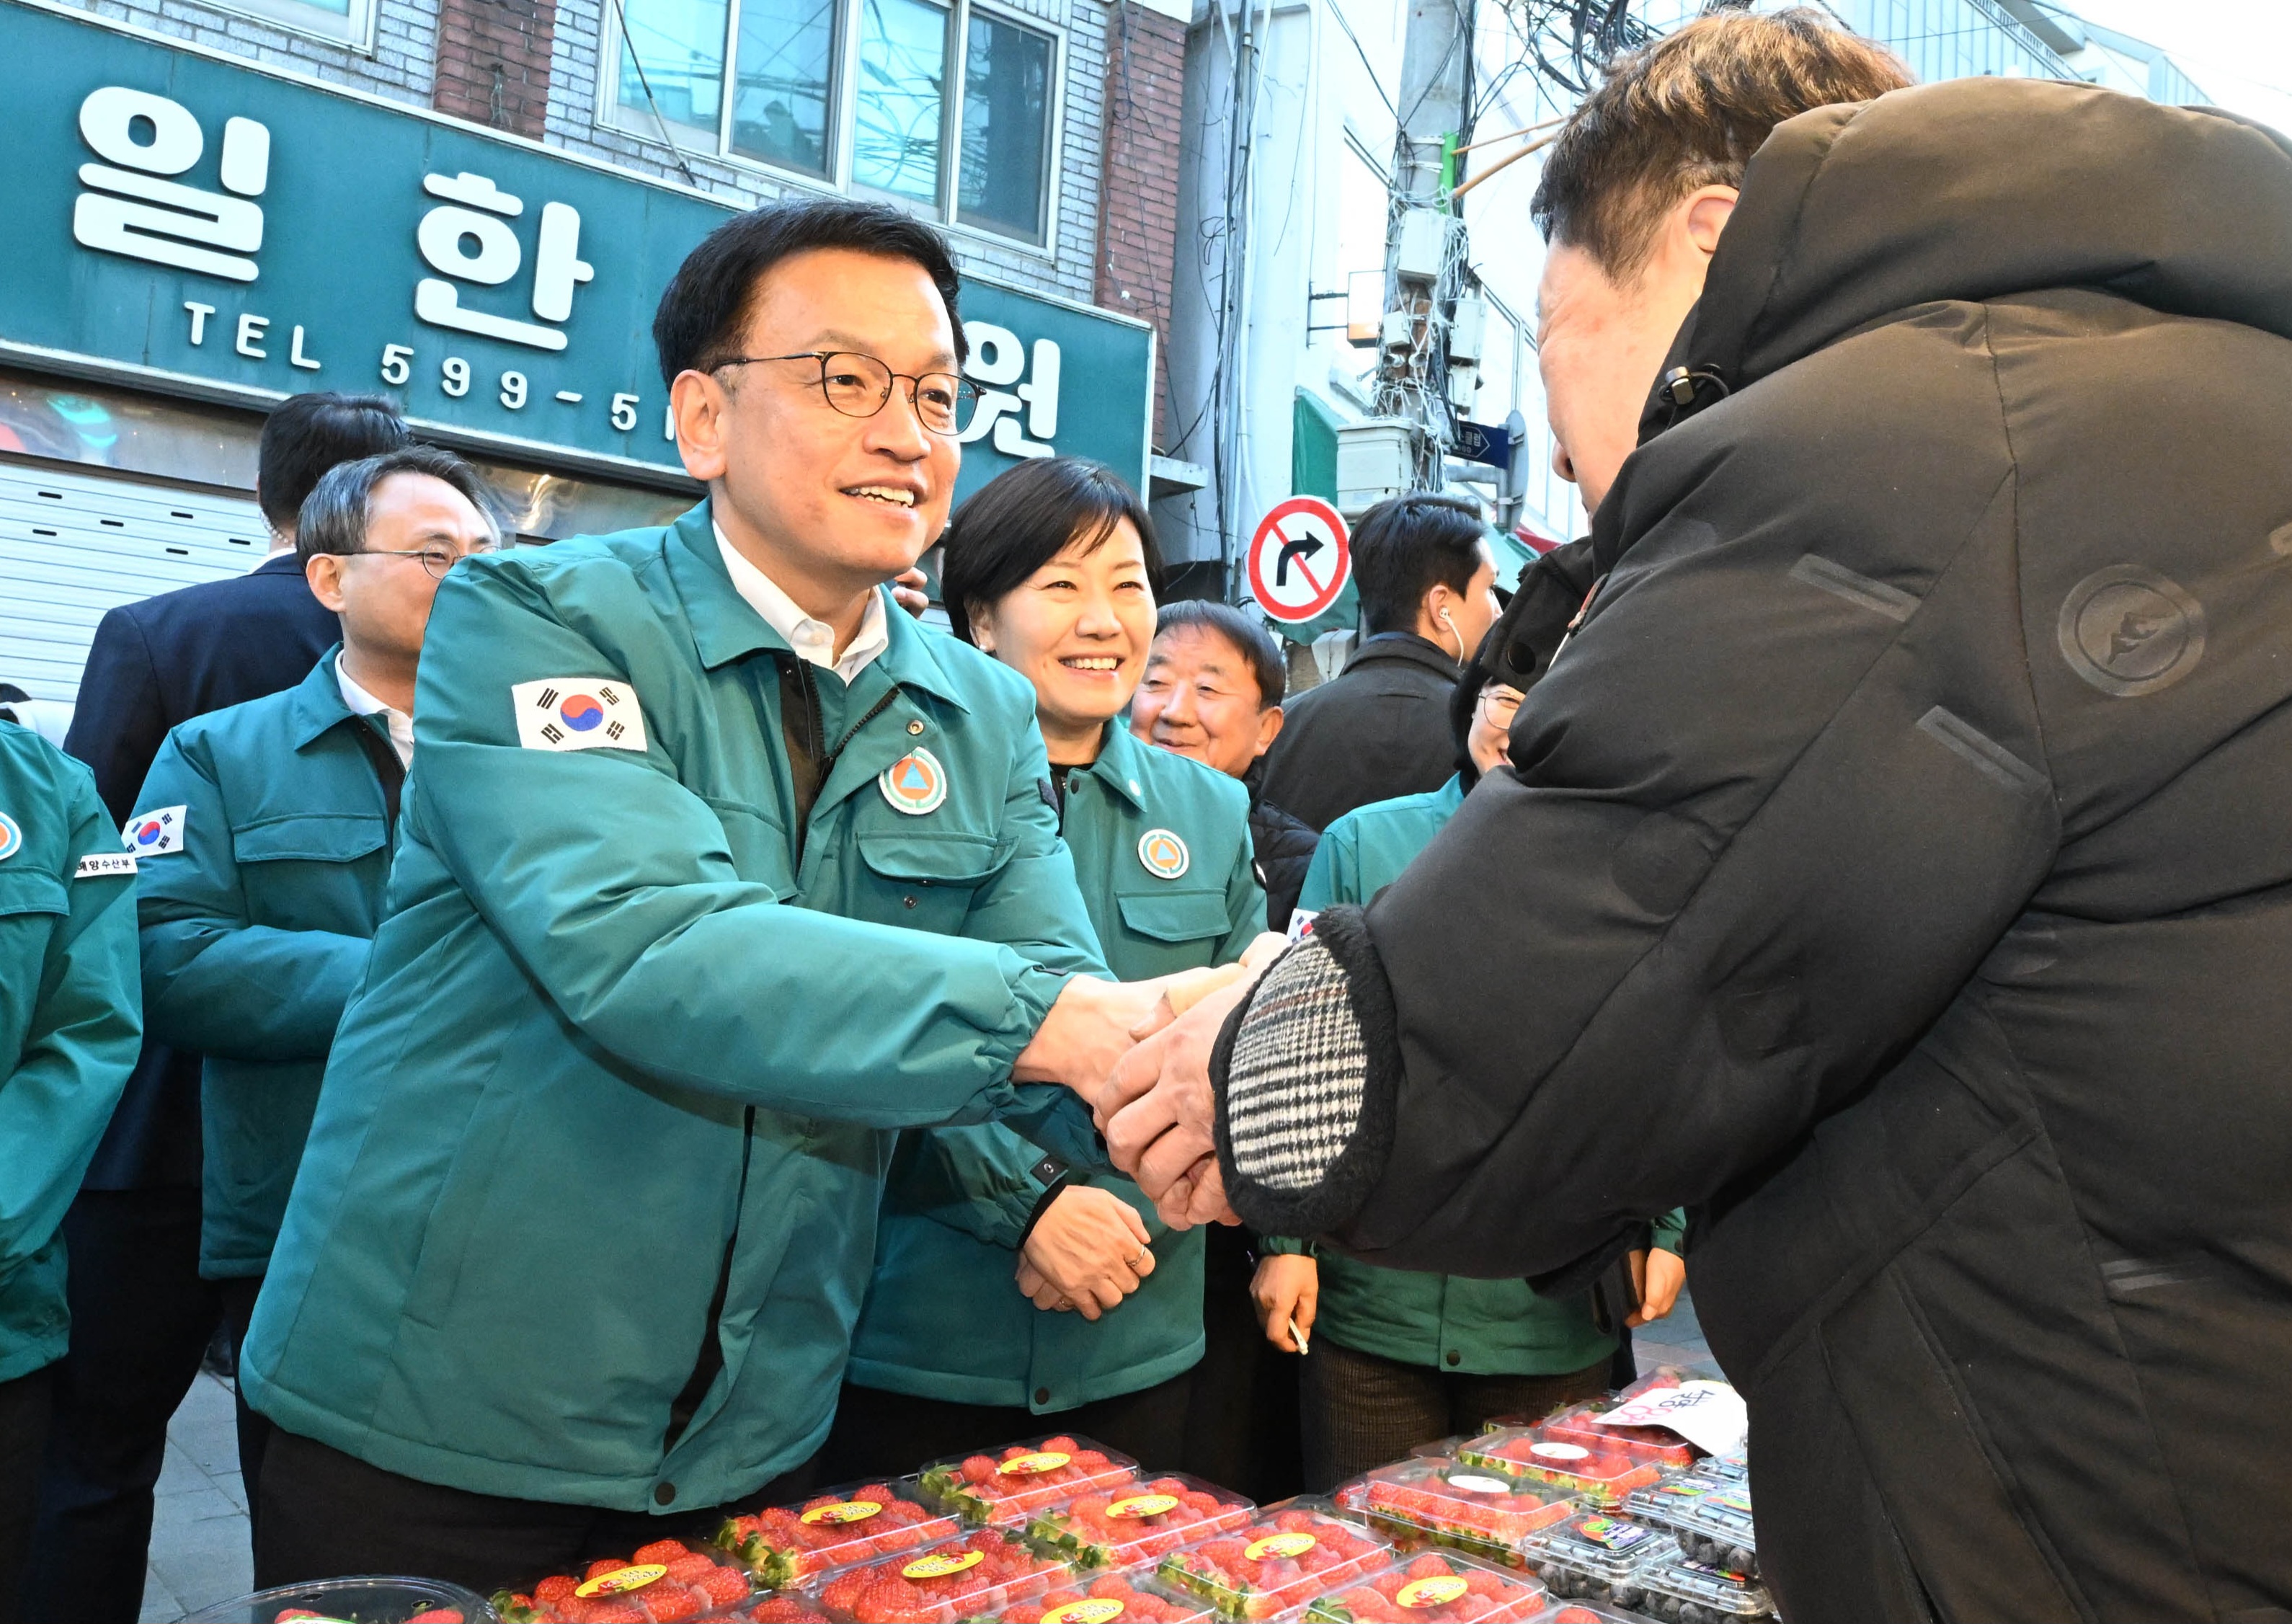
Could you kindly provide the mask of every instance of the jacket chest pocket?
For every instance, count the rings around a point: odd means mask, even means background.
[[[1132,949],[1125,957],[1143,956],[1150,968],[1117,967],[1126,980],[1211,965],[1219,944],[1231,928],[1223,890],[1159,888],[1152,891],[1118,893],[1115,899],[1123,931]],[[1113,943],[1108,943],[1109,954],[1118,951]]]
[[[376,924],[380,896],[346,874],[350,866],[386,852],[390,836],[384,818],[368,813],[318,813],[273,819],[232,831],[233,854],[252,915],[262,923],[293,923],[291,927],[330,929],[369,934]]]
[[[958,933],[981,888],[1000,873],[1011,858],[1013,846],[990,835],[923,831],[859,835],[857,841],[865,872],[862,917],[948,934]]]

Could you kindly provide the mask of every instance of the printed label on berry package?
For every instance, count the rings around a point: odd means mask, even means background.
[[[1181,1502],[1177,1497],[1166,1494],[1147,1494],[1118,1500],[1107,1507],[1107,1516],[1118,1518],[1142,1518],[1160,1515],[1175,1508]]]
[[[1125,1603],[1112,1598],[1091,1598],[1059,1605],[1044,1613],[1042,1624],[1114,1624],[1125,1612]]]
[[[1544,1458],[1561,1461],[1573,1461],[1587,1458],[1592,1451],[1584,1447],[1562,1442],[1546,1441],[1531,1444],[1530,1453]]]
[[[1652,1536],[1650,1530],[1602,1516],[1587,1516],[1577,1523],[1573,1531],[1578,1537],[1603,1548],[1618,1552],[1630,1550]]]
[[[884,1509],[879,1503],[868,1501],[843,1501],[816,1507],[801,1514],[800,1522],[805,1524],[857,1523],[877,1515]]]
[[[911,1580],[943,1577],[965,1571],[980,1563],[984,1558],[984,1553],[977,1549],[956,1554],[944,1554],[923,1557],[907,1564],[901,1569],[902,1577]]]
[[[1747,1513],[1754,1511],[1748,1491],[1741,1488],[1731,1487],[1710,1493],[1705,1498],[1705,1504],[1721,1508]]]
[[[575,1596],[583,1598],[625,1594],[651,1584],[666,1576],[667,1570],[666,1564],[649,1563],[622,1567],[592,1578],[576,1588]]]
[[[1510,1496],[1513,1491],[1513,1484],[1508,1480],[1489,1475],[1468,1474],[1454,1474],[1443,1480],[1449,1487],[1473,1493],[1481,1493]]]
[[[1015,1457],[1002,1463],[997,1468],[998,1474],[1008,1475],[1032,1475],[1056,1470],[1069,1464],[1073,1457],[1067,1453],[1057,1451],[1040,1451]]]
[[[1301,1531],[1287,1531],[1269,1536],[1253,1542],[1246,1547],[1245,1555],[1247,1559],[1256,1561],[1271,1558],[1293,1558],[1312,1549],[1318,1542],[1316,1535]]]
[[[1469,1588],[1466,1579],[1458,1576],[1448,1575],[1416,1580],[1401,1587],[1395,1598],[1401,1607],[1414,1609],[1424,1609],[1448,1604],[1465,1596]]]
[[[1684,1570],[1739,1588],[1747,1588],[1755,1587],[1759,1581],[1747,1574],[1714,1564],[1696,1561],[1682,1557],[1677,1564]]]

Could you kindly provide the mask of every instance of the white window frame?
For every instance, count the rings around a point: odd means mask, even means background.
[[[295,0],[206,0],[216,10],[249,17],[300,35],[367,54],[373,53],[380,0],[350,0],[348,13],[343,17],[323,7]]]
[[[695,154],[782,186],[864,197],[892,204],[931,221],[950,235],[1052,261],[1058,257],[1069,36],[1066,28],[989,0],[931,0],[948,14],[948,44],[942,90],[939,175],[934,200],[929,204],[857,184],[852,177],[860,55],[860,0],[836,0],[827,133],[831,147],[828,172],[823,176],[732,150],[731,132],[736,97],[741,0],[727,0],[719,121],[712,138],[699,127],[654,117],[650,108],[627,108],[619,101],[620,77],[627,45],[621,6],[608,1],[602,11],[604,43],[592,118],[598,126],[621,136]],[[1027,29],[1051,44],[1039,238],[1021,237],[960,218],[956,193],[961,176],[962,107],[966,85],[970,21],[975,12]],[[250,4],[295,4],[298,0],[246,0]],[[352,0],[371,9],[379,0]]]

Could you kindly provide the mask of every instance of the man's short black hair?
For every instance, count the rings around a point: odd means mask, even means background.
[[[498,540],[500,522],[495,497],[477,471],[450,450],[413,443],[392,451],[338,465],[322,476],[300,513],[296,537],[296,553],[305,562],[319,553],[349,556],[363,550],[373,492],[382,481],[396,473],[417,473],[438,479],[455,488],[477,509]]]
[[[956,507],[944,534],[941,571],[941,598],[956,636],[972,642],[972,614],[988,610],[1075,542],[1094,552],[1126,518],[1137,531],[1143,548],[1149,582],[1158,600],[1163,586],[1158,546],[1150,518],[1137,493],[1112,470],[1094,461],[1072,456],[1027,460],[989,481]]]
[[[1368,633],[1415,632],[1424,595],[1438,583],[1462,594],[1482,563],[1486,527],[1477,505],[1465,499],[1426,493],[1410,493],[1379,503],[1364,514],[1350,538],[1352,568]]]
[[[1162,604],[1158,614],[1157,638],[1175,629],[1196,629],[1221,637],[1243,657],[1259,690],[1258,708],[1262,711],[1281,704],[1286,695],[1286,665],[1271,634],[1258,622],[1230,604],[1209,599],[1182,599]]]
[[[670,384],[682,370],[707,371],[738,354],[759,279],[782,260],[808,251],[840,249],[912,262],[926,271],[940,292],[951,324],[957,361],[967,358],[968,346],[959,313],[960,279],[940,233],[889,205],[836,197],[778,201],[742,214],[719,226],[692,249],[661,296],[652,327],[662,376]]]
[[[258,458],[258,504],[266,521],[280,536],[293,534],[302,505],[327,472],[339,464],[395,450],[409,443],[409,435],[395,402],[383,395],[322,392],[294,395],[271,410],[261,433]]]
[[[1739,187],[1747,164],[1778,124],[1825,105],[1868,101],[1914,82],[1901,60],[1810,7],[1797,6],[1767,15],[1731,11],[1699,19],[1610,65],[1604,82],[1571,111],[1554,146],[1530,206],[1531,216],[1548,241],[1582,248],[1618,284],[1634,283],[1653,249],[1659,223],[1673,206],[1706,184]]]

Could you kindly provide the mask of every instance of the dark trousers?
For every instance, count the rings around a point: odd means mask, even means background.
[[[1048,1414],[1036,1414],[1024,1408],[969,1405],[847,1385],[842,1390],[835,1422],[821,1457],[824,1479],[836,1484],[904,1475],[940,1458],[979,1452],[1019,1441],[1066,1432],[1086,1437],[1158,1469],[1173,1469],[1176,1449],[1184,1436],[1192,1371],[1152,1386]]]
[[[167,1424],[194,1380],[221,1315],[221,1289],[198,1276],[200,1192],[194,1187],[80,1192],[62,1223],[69,1256],[69,1350],[55,1370],[53,1415],[41,1475],[34,1547],[24,1572],[23,1605],[27,1618],[85,1624],[136,1624],[142,1597],[153,1510],[153,1489],[163,1465]]]
[[[18,1624],[18,1620],[42,1616],[20,1610],[17,1582],[32,1544],[35,1505],[44,1445],[49,1430],[54,1366],[0,1384],[0,1624]]]
[[[626,1556],[643,1545],[663,1538],[706,1540],[730,1513],[802,1499],[818,1482],[816,1458],[731,1505],[661,1516],[486,1495],[404,1478],[291,1432],[272,1427],[263,1458],[254,1574],[258,1588],[362,1572],[417,1574],[463,1585],[484,1596],[500,1588],[525,1589],[554,1572],[576,1574],[591,1560]]]
[[[242,1386],[234,1379],[235,1421],[242,1486],[250,1515],[250,1537],[254,1538],[260,1516],[258,1483],[266,1444],[272,1424],[248,1406]],[[261,1276],[229,1279],[219,1283],[224,1322],[230,1336],[236,1366],[244,1362],[246,1337],[262,1280]]]
[[[1303,1363],[1302,1405],[1306,1486],[1311,1492],[1325,1492],[1355,1475],[1405,1456],[1416,1445],[1455,1434],[1476,1433],[1490,1417],[1517,1413],[1538,1417],[1559,1406],[1597,1397],[1606,1390],[1610,1361],[1605,1358],[1578,1371],[1554,1375],[1474,1376],[1394,1361],[1344,1347],[1322,1336],[1316,1337]]]
[[[1303,1486],[1298,1404],[1299,1358],[1271,1346],[1258,1324],[1249,1289],[1256,1264],[1248,1231],[1211,1224],[1206,1235],[1205,1357],[1196,1368],[1196,1385],[1181,1463],[1185,1470],[1267,1505],[1295,1495]]]

